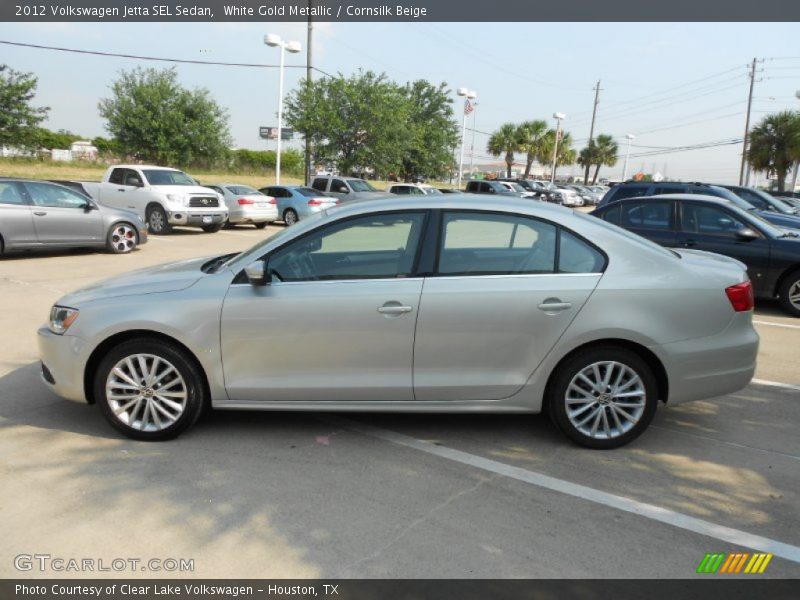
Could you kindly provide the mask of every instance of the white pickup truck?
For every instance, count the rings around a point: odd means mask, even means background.
[[[111,207],[133,210],[145,220],[152,234],[168,234],[174,225],[198,227],[209,233],[217,232],[225,223],[228,215],[227,206],[219,194],[208,188],[197,185],[197,182],[181,171],[176,169],[155,166],[135,165],[118,165],[108,169],[100,183],[83,183],[84,189],[100,204]]]

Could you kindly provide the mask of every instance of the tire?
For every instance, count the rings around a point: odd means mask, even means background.
[[[139,238],[137,231],[134,225],[126,222],[121,222],[113,225],[110,229],[107,235],[107,247],[109,252],[116,254],[124,254],[132,252],[138,246]]]
[[[284,211],[283,218],[284,223],[287,227],[296,224],[299,220],[297,212],[293,209],[289,208]]]
[[[147,208],[146,217],[149,232],[155,235],[164,235],[172,233],[172,227],[168,222],[166,213],[160,205],[153,205]]]
[[[254,223],[255,228],[258,229],[265,229],[268,224],[268,222],[260,222],[258,223]]]
[[[785,312],[794,317],[800,317],[800,270],[797,270],[785,277],[779,289],[779,299],[781,306]]]
[[[204,376],[199,366],[184,350],[171,343],[149,338],[136,338],[120,344],[107,353],[94,374],[94,395],[106,420],[117,430],[129,438],[147,441],[160,441],[174,438],[194,424],[201,414],[206,403]],[[148,381],[143,375],[144,371],[152,369],[155,363],[155,376]],[[159,396],[159,389],[170,396]],[[134,382],[138,385],[139,389],[131,389]],[[115,393],[118,397],[109,397],[109,393]],[[140,356],[144,362],[144,370],[141,365]],[[117,417],[116,411],[121,411]]]
[[[211,225],[203,226],[202,229],[205,233],[215,233],[221,230],[223,226],[223,224],[213,224],[215,225]]]
[[[651,368],[635,352],[615,346],[602,346],[579,352],[560,365],[548,387],[546,402],[547,411],[556,426],[568,437],[579,445],[594,449],[609,449],[623,446],[636,438],[647,428],[654,417],[658,401],[657,383]],[[593,388],[582,378],[581,373],[591,382],[599,375],[601,384],[607,374],[607,368],[611,368],[609,389],[602,393]],[[612,389],[620,388],[619,394],[631,394],[623,397],[615,396]],[[572,408],[568,411],[568,402]]]

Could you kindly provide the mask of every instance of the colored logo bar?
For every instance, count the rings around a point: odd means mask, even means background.
[[[773,557],[772,553],[706,553],[703,559],[695,571],[699,574],[762,574]]]

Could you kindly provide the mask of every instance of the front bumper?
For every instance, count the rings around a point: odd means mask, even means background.
[[[43,326],[37,332],[39,354],[42,364],[42,379],[50,389],[63,398],[82,403],[87,403],[84,387],[83,377],[90,350],[82,338],[66,335],[58,335],[50,331],[47,327]]]
[[[717,335],[671,343],[651,348],[661,359],[669,377],[669,405],[720,396],[738,391],[748,385],[755,373],[759,342],[759,337],[752,325],[752,313],[735,313],[730,325],[722,332]]]
[[[187,210],[177,210],[168,212],[168,221],[170,225],[195,226],[199,227],[220,224],[224,224],[227,218],[227,211],[204,212],[200,212],[189,209]]]

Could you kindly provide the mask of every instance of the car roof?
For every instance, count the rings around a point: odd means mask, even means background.
[[[181,171],[178,169],[170,167],[166,167],[155,165],[127,164],[120,164],[118,165],[112,165],[108,168],[117,168],[140,169],[152,169],[174,171]]]
[[[620,204],[643,200],[683,200],[700,201],[717,204],[731,206],[737,206],[734,202],[727,198],[709,195],[692,193],[672,193],[670,194],[664,194],[648,196],[640,196],[625,198],[613,201],[601,207],[600,210]]]

